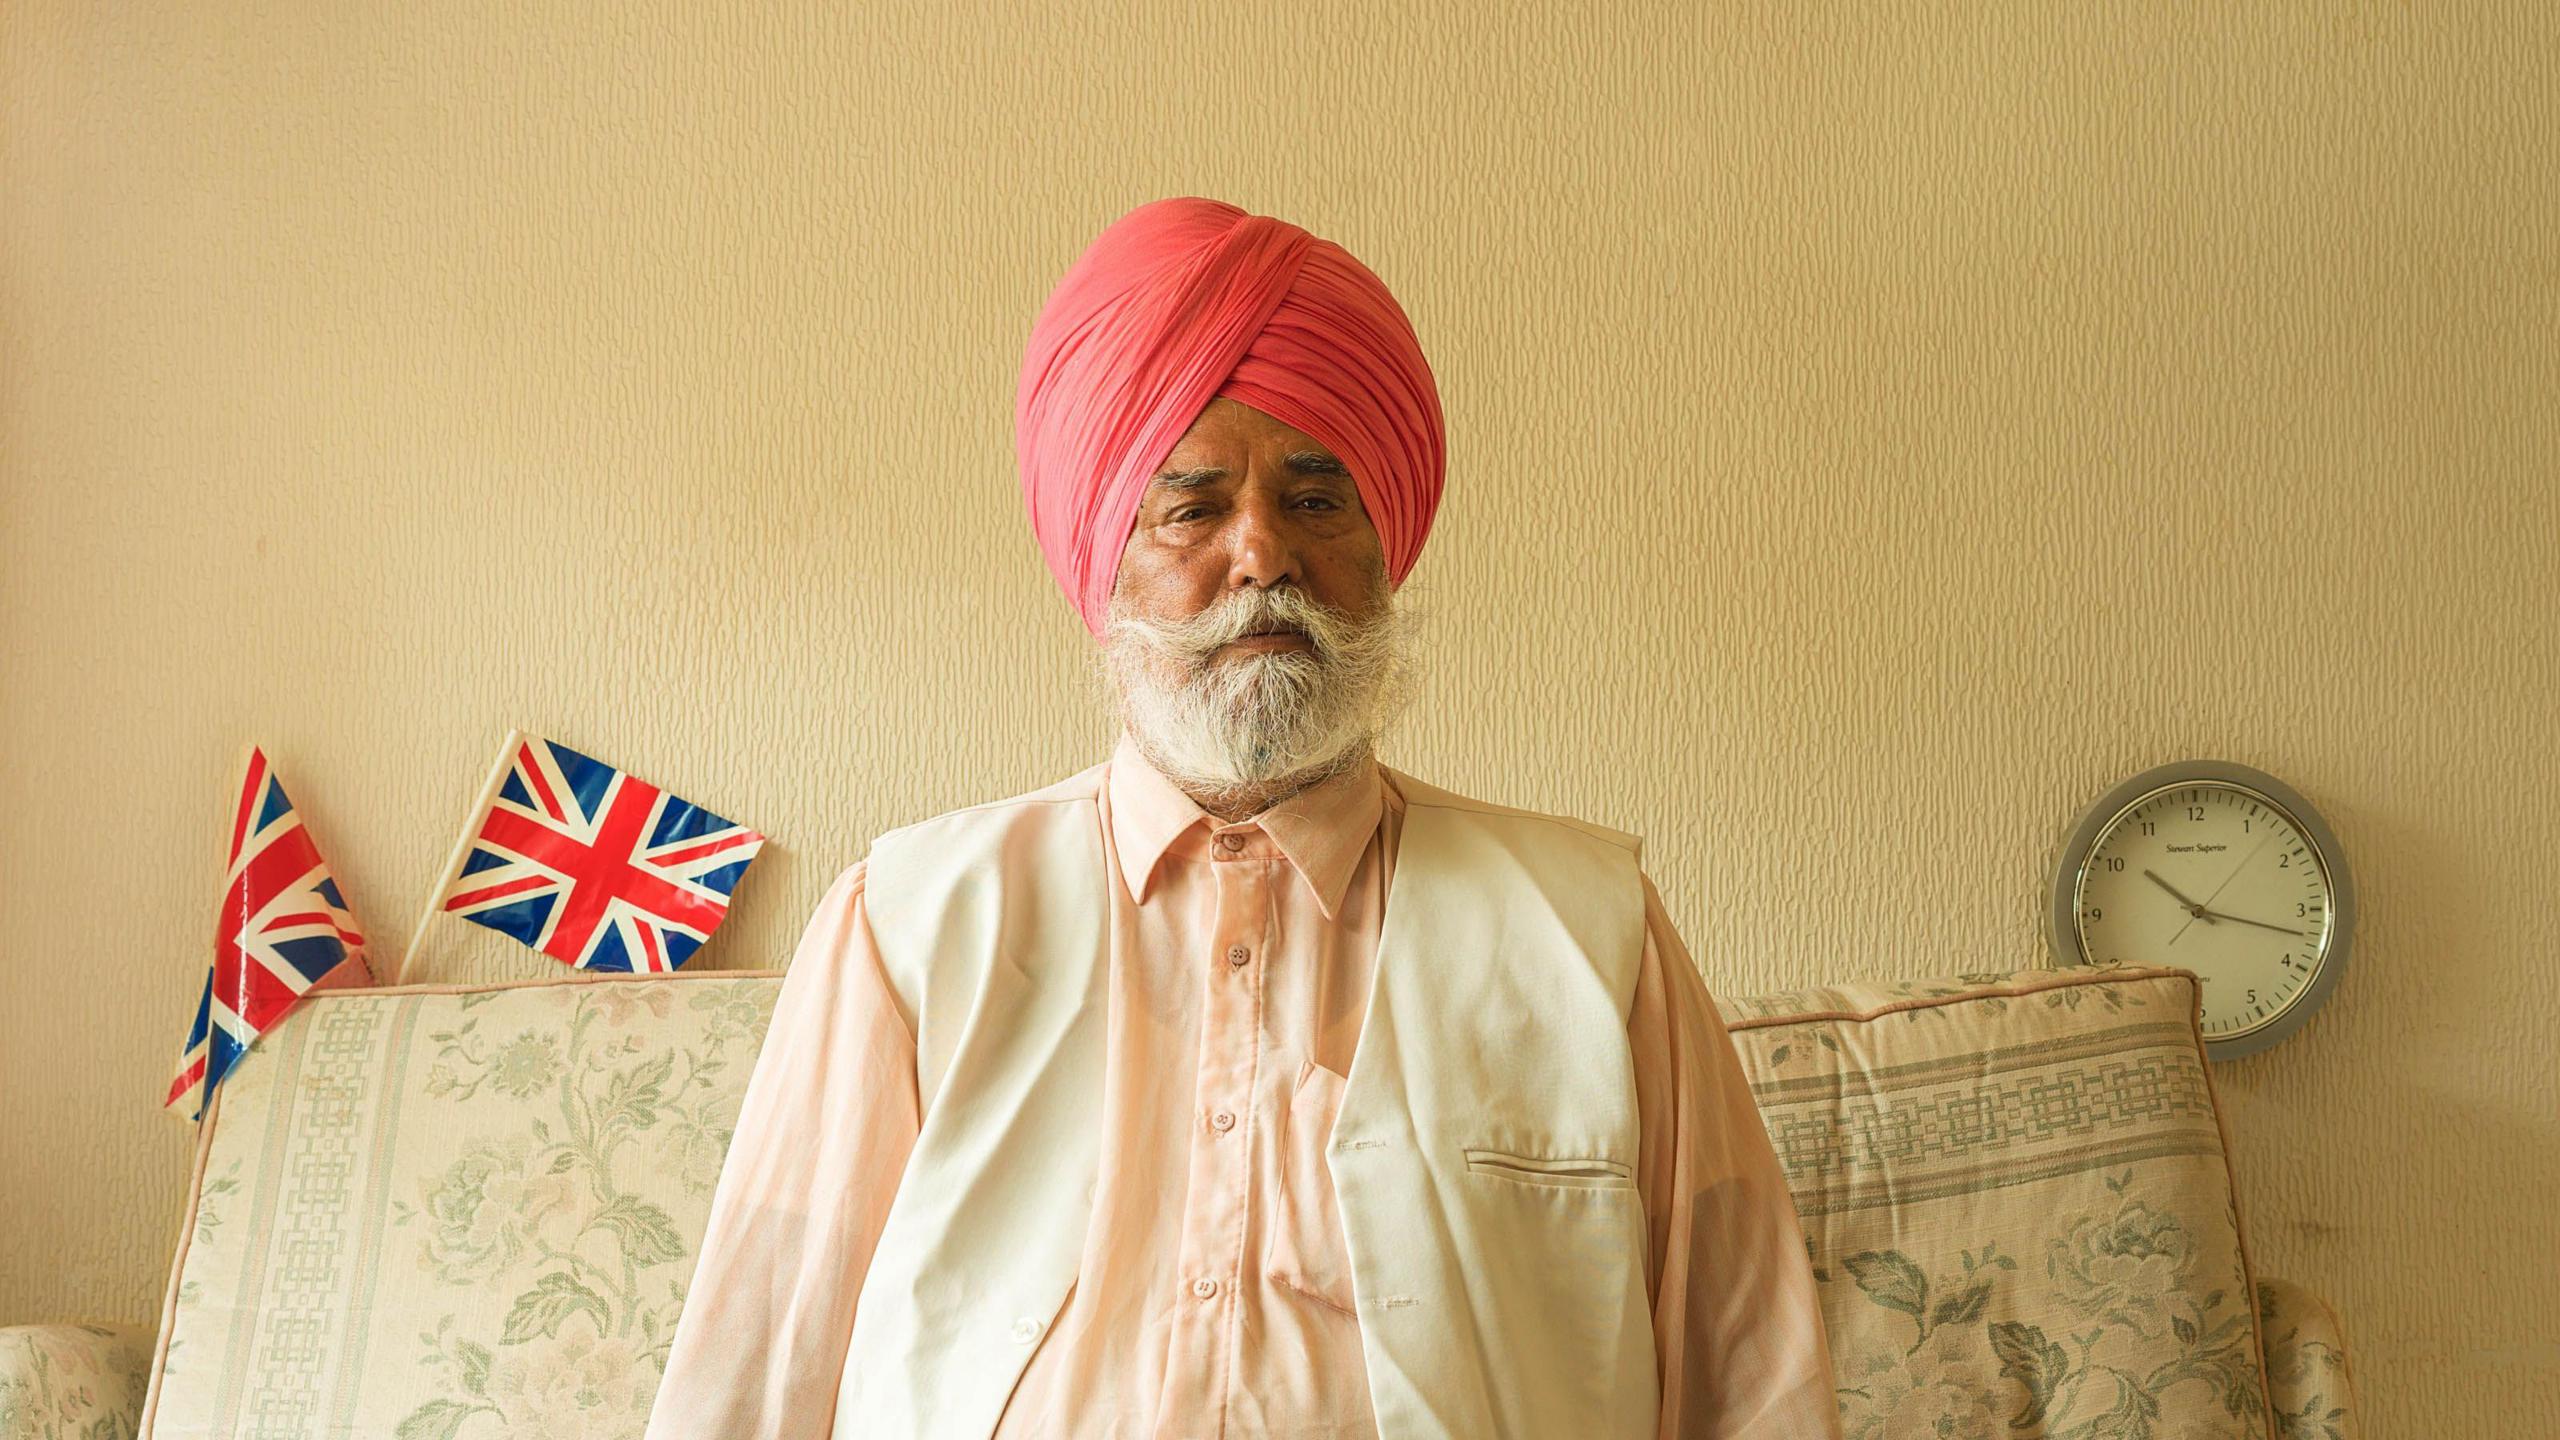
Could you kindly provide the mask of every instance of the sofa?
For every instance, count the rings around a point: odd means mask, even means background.
[[[393,1440],[637,1437],[652,1401],[739,1103],[779,988],[780,971],[705,972],[320,992],[262,1040],[218,1092],[201,1128],[162,1312],[152,1325],[39,1325],[0,1330],[0,1437],[389,1437]],[[2309,1290],[2251,1271],[2232,1181],[2232,1158],[2197,1027],[2197,983],[2186,971],[2106,968],[1973,974],[1888,985],[1846,985],[1722,1002],[1729,1026],[1796,1198],[1829,1326],[1843,1426],[1848,1437],[2232,1437],[2341,1440],[2356,1433],[2347,1347],[2338,1317]]]

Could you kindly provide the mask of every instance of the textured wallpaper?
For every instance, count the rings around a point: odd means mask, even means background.
[[[779,965],[824,886],[881,828],[1051,781],[1108,753],[1082,631],[1041,567],[1020,510],[1009,445],[1014,369],[1033,310],[1090,235],[1141,199],[1201,192],[1294,220],[1352,248],[1403,297],[1437,369],[1452,434],[1448,494],[1410,592],[1425,610],[1430,679],[1384,758],[1439,785],[1630,828],[1717,994],[2036,963],[2055,851],[2081,805],[2148,764],[2212,755],[2272,770],[2334,822],[2361,893],[2356,959],[2326,1011],[2278,1050],[2221,1068],[2254,1257],[2342,1309],[2376,1434],[2548,1435],[2560,1426],[2560,1293],[2537,1281],[2560,1259],[2560,1007],[2549,916],[2560,681],[2560,13],[2545,4],[2102,7],[2012,5],[526,4],[0,4],[0,774],[0,1321],[154,1316],[187,1176],[189,1127],[156,1107],[201,978],[239,748],[266,745],[369,930],[397,948],[509,726],[570,742],[772,835],[704,965]]]

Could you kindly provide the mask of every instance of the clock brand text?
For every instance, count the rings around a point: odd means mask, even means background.
[[[2208,853],[2226,850],[2230,846],[2220,843],[2199,843],[2186,845],[2172,844],[2165,847],[2169,853]]]

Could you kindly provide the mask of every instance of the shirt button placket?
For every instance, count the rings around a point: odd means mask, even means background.
[[[1261,1031],[1259,974],[1248,965],[1267,917],[1265,865],[1249,862],[1255,854],[1244,833],[1228,832],[1212,836],[1215,906],[1209,963],[1200,974],[1203,989],[1195,1103],[1206,1124],[1192,1150],[1181,1259],[1188,1298],[1173,1326],[1166,1393],[1194,1414],[1218,1414],[1233,1376],[1225,1343],[1227,1305],[1236,1301],[1234,1265],[1241,1252],[1252,1148],[1240,1140],[1259,1067]]]

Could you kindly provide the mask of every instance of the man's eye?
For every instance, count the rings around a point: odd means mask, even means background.
[[[1199,506],[1186,506],[1167,516],[1169,522],[1176,523],[1182,523],[1204,508]]]

